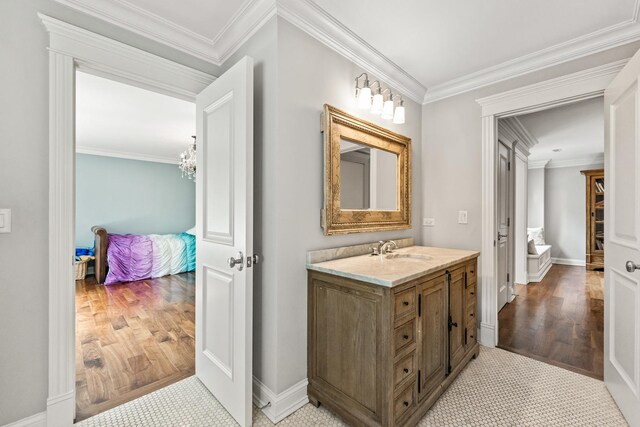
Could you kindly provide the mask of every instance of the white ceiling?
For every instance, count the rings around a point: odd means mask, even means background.
[[[517,116],[520,123],[537,139],[538,143],[530,149],[529,161],[533,162],[541,160],[551,160],[550,166],[553,162],[577,159],[600,159],[604,151],[604,110],[603,97],[588,100],[531,114]],[[561,152],[553,152],[556,148],[560,148]]]
[[[408,0],[392,2],[385,0],[351,1],[339,0],[182,0],[54,0],[63,4],[219,65],[223,62],[264,23],[276,13],[352,60],[361,67],[408,97],[420,102],[430,102],[607,49],[640,40],[640,0],[462,0],[453,1],[431,0]]]
[[[481,0],[448,1],[434,0],[411,0],[391,2],[387,0],[368,0],[365,7],[363,2],[338,0],[313,0],[319,5],[370,44],[417,79],[426,87],[431,87],[448,81],[567,41],[622,22],[633,18],[635,0]]]
[[[78,152],[84,153],[171,163],[177,163],[180,153],[188,147],[195,132],[195,104],[190,102],[78,71],[76,78],[76,146]]]

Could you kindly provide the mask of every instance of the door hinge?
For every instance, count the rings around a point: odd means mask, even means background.
[[[421,295],[423,294],[419,294],[418,297],[418,317],[421,317]]]
[[[418,393],[422,392],[421,391],[421,372],[422,371],[418,370],[418,375],[417,379],[418,387]]]
[[[510,227],[510,218],[507,218],[507,227]]]
[[[508,284],[510,281],[510,273],[507,273],[507,280],[506,280]]]
[[[509,160],[508,165],[508,171],[512,170],[511,169],[511,163]]]

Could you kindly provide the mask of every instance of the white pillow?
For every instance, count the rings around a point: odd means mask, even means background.
[[[539,227],[535,228],[529,228],[527,229],[528,239],[533,239],[536,246],[537,245],[546,245],[545,240],[544,232],[544,228],[542,227]]]
[[[537,249],[535,243],[533,239],[529,239],[528,242],[528,254],[531,255],[538,255]]]
[[[190,229],[184,232],[187,234],[189,234],[194,236],[196,235],[195,226]]]

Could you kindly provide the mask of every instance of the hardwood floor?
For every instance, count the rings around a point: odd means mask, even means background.
[[[583,267],[553,265],[542,282],[525,285],[516,285],[516,299],[511,303],[506,305],[499,313],[499,347],[517,353],[599,379],[603,379],[603,353],[604,303],[603,298],[604,272],[588,271]]]
[[[166,386],[194,374],[195,364],[195,273],[184,273],[179,275],[109,286],[97,285],[93,276],[76,283],[76,421],[81,420]]]

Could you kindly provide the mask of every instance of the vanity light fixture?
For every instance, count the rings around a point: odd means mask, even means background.
[[[376,94],[373,97],[371,108],[371,113],[374,114],[381,114],[383,110],[383,105],[384,101],[383,92],[379,80],[378,82],[377,80],[373,82],[372,86],[376,84],[378,85],[378,89]]]
[[[389,88],[383,89],[380,82],[376,80],[371,84],[369,80],[368,74],[363,72],[359,76],[355,78],[355,88],[356,104],[359,109],[369,109],[372,114],[380,114],[383,119],[392,119],[394,124],[405,124],[405,112],[404,101],[400,95],[400,104],[395,107],[394,95]],[[388,100],[384,100],[384,92],[389,92]],[[361,79],[363,83],[361,88],[360,84]],[[372,88],[377,85],[374,92]]]
[[[400,103],[395,109],[394,115],[393,118],[393,123],[396,124],[404,124],[405,122],[405,109],[403,104],[404,102],[402,97],[400,97]]]
[[[384,103],[383,110],[381,116],[384,119],[392,119],[394,116],[394,105],[393,94],[390,90],[389,97]]]
[[[371,94],[371,90],[369,81],[367,73],[363,73],[355,79],[356,83],[356,90],[357,104],[358,108],[365,109],[371,108],[372,101]],[[358,83],[359,79],[364,76],[364,83],[362,88],[360,88]]]

